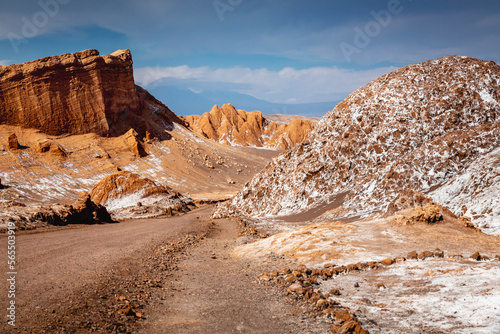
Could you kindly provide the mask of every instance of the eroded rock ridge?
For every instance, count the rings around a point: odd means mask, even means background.
[[[221,107],[216,105],[208,112],[202,115],[186,116],[185,119],[188,124],[189,128],[205,137],[226,145],[263,147],[273,149],[289,149],[307,137],[313,128],[313,123],[307,120],[299,119],[293,119],[289,124],[281,124],[267,120],[260,111],[256,111],[248,112],[244,110],[236,109],[232,104],[225,104]]]

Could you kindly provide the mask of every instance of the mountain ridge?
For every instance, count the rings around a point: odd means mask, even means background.
[[[210,111],[200,116],[196,115],[191,116],[187,116],[183,118],[188,124],[188,128],[205,137],[225,145],[240,146],[265,147],[265,148],[282,150],[291,148],[308,136],[314,125],[308,119],[296,118],[287,123],[282,124],[266,119],[260,111],[256,111],[248,112],[244,110],[237,109],[231,104],[225,104],[221,107],[215,105]]]

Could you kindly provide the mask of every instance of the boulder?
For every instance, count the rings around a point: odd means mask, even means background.
[[[382,259],[381,264],[388,266],[393,264],[394,262],[394,260],[389,258],[383,260]]]
[[[470,258],[477,261],[481,261],[482,259],[482,257],[480,253],[478,252],[476,252],[470,256]]]
[[[147,156],[147,154],[140,139],[139,138],[138,133],[133,129],[131,129],[123,136],[126,144],[129,147],[130,151],[138,157],[142,157]]]
[[[8,136],[8,142],[7,146],[8,150],[17,150],[19,147],[19,145],[17,137],[15,133],[12,134]]]
[[[67,157],[67,154],[63,147],[60,145],[51,140],[47,139],[41,139],[36,142],[35,147],[36,152],[43,154],[48,153],[52,155],[53,156],[63,158],[63,157]]]

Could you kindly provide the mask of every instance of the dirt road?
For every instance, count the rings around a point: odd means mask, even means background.
[[[228,219],[214,220],[214,226],[205,241],[194,248],[178,263],[178,269],[165,285],[150,313],[149,319],[139,333],[174,333],[178,334],[199,333],[237,333],[260,334],[271,333],[275,334],[288,333],[329,333],[330,322],[325,319],[314,319],[305,315],[301,306],[285,297],[282,291],[267,285],[260,284],[257,278],[264,272],[290,263],[280,259],[251,260],[236,257],[231,253],[235,246],[245,242],[245,237],[238,238],[238,226],[234,220]]]
[[[210,214],[212,207],[208,206],[193,211],[186,215],[167,218],[127,221],[116,224],[85,226],[81,227],[56,230],[50,232],[18,235],[16,239],[16,259],[18,263],[16,281],[16,323],[20,325],[38,316],[43,316],[55,305],[66,299],[80,287],[94,282],[111,268],[118,265],[126,258],[142,253],[146,245],[157,242],[171,242],[189,233],[199,230],[202,224],[196,217]],[[8,303],[6,278],[2,280],[0,299],[2,319],[5,319],[5,314]],[[7,238],[3,235],[0,239],[2,254],[2,272],[6,275]],[[0,332],[4,333],[11,327],[4,327]]]
[[[212,207],[207,206],[184,215],[170,218],[127,221],[117,224],[69,228],[39,233],[18,235],[16,239],[17,272],[16,281],[16,329],[2,321],[0,333],[120,333],[326,333],[328,324],[302,316],[302,310],[276,289],[259,284],[256,278],[263,272],[281,264],[279,259],[262,263],[256,260],[249,261],[232,256],[232,250],[235,245],[245,242],[245,238],[237,238],[238,226],[234,220],[218,220],[213,223],[208,217]],[[0,299],[3,320],[8,302],[6,280],[2,280]],[[162,270],[157,257],[172,249],[176,257]],[[180,246],[185,235],[195,233],[209,233],[186,247]],[[7,241],[4,235],[0,240],[5,250]],[[125,310],[129,304],[137,313]]]

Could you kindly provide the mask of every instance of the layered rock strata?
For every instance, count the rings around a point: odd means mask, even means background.
[[[48,135],[71,135],[93,133],[103,136],[114,136],[123,134],[133,127],[142,136],[147,131],[161,135],[165,127],[172,126],[172,122],[182,123],[168,108],[134,83],[132,55],[129,50],[119,50],[109,55],[100,56],[98,50],[87,50],[80,52],[44,58],[18,65],[0,66],[0,124],[5,124],[37,129]]]

